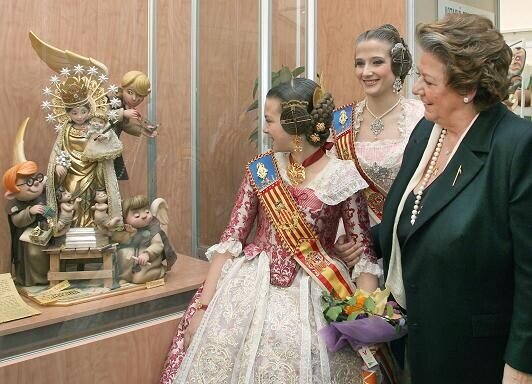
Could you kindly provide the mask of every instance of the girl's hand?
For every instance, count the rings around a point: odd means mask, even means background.
[[[195,334],[203,318],[205,311],[203,310],[196,310],[196,311],[192,317],[188,326],[184,334],[184,347],[185,351],[187,350],[190,345]]]
[[[341,259],[349,268],[353,268],[359,261],[364,251],[364,246],[360,243],[356,243],[348,238],[347,235],[341,235],[338,239],[334,246],[334,250],[339,259]]]

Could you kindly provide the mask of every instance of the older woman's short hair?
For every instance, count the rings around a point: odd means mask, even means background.
[[[501,34],[494,27],[493,23],[488,19],[479,15],[457,14],[450,14],[435,23],[421,24],[417,25],[417,39],[423,51],[434,55],[447,67],[447,85],[461,95],[476,89],[474,104],[477,110],[481,111],[506,98],[508,89],[508,82],[507,75],[512,56],[511,50],[506,44]]]

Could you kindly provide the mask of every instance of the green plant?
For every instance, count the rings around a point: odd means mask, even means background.
[[[304,66],[294,68],[292,71],[288,67],[284,66],[279,70],[271,73],[271,86],[272,88],[282,83],[289,81],[303,73],[305,70]],[[253,102],[247,107],[246,112],[251,112],[254,110],[258,109],[258,101],[257,94],[259,82],[257,77],[254,84],[253,95]],[[258,115],[254,119],[255,122],[253,130],[249,137],[249,141],[256,143],[258,138]]]

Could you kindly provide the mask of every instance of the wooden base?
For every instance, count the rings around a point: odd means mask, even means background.
[[[50,270],[47,275],[51,286],[57,284],[63,280],[82,280],[103,279],[103,285],[107,288],[112,288],[113,284],[113,256],[116,251],[116,245],[101,248],[89,249],[73,249],[59,248],[47,249],[44,251],[50,255]],[[74,260],[81,264],[88,262],[93,262],[94,258],[102,259],[103,265],[103,269],[96,271],[87,271],[65,272],[60,272],[60,260]]]

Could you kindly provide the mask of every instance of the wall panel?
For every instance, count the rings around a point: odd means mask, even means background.
[[[327,88],[333,95],[337,106],[361,99],[364,95],[354,75],[354,41],[358,35],[368,29],[387,23],[393,24],[403,36],[405,32],[405,2],[394,0],[334,0],[334,8],[328,0],[318,0],[317,4],[318,32],[318,70],[324,73]]]

